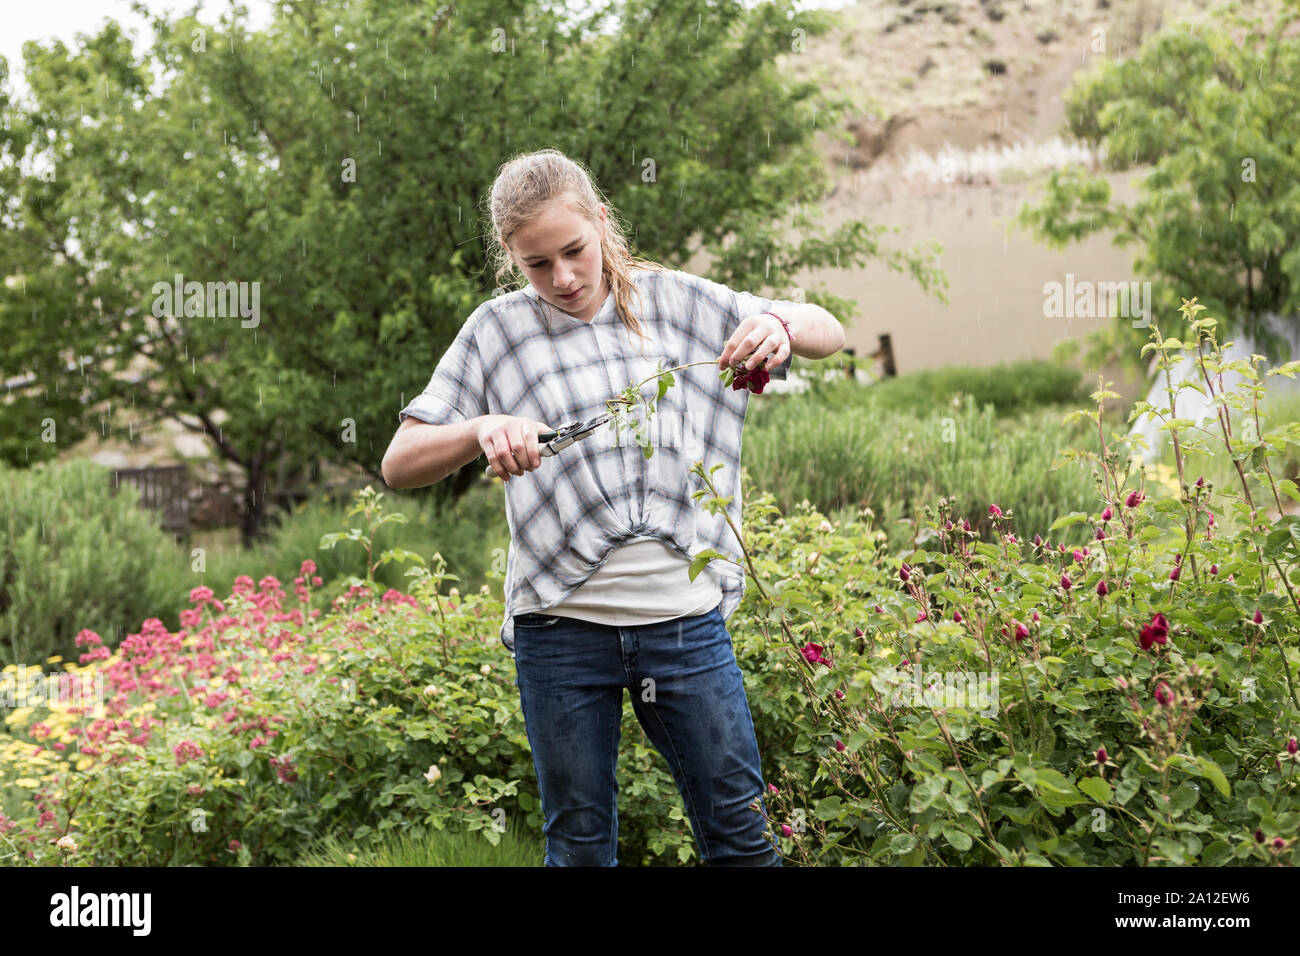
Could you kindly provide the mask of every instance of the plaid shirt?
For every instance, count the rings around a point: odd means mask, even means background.
[[[675,381],[646,425],[654,453],[648,461],[630,431],[616,439],[612,422],[506,483],[506,512],[511,542],[507,562],[502,644],[514,654],[513,617],[554,607],[585,582],[626,539],[643,536],[659,537],[686,559],[708,547],[744,561],[732,530],[722,516],[707,513],[690,494],[703,486],[690,470],[695,461],[724,466],[711,476],[721,496],[733,496],[725,510],[740,529],[742,504],[739,482],[743,423],[751,392],[722,386],[716,364],[673,372]],[[756,296],[677,270],[658,272],[634,268],[631,274],[642,296],[632,295],[631,307],[651,341],[643,342],[621,324],[610,293],[590,324],[541,301],[531,286],[485,301],[472,313],[439,361],[426,388],[399,412],[399,422],[410,416],[431,424],[452,424],[492,413],[535,419],[553,428],[604,414],[606,400],[664,368],[716,359],[744,317],[795,303]],[[722,616],[727,620],[740,603],[746,584],[742,566],[715,559],[709,566],[720,576],[723,591]],[[770,372],[773,378],[786,380],[792,357]],[[651,381],[641,387],[642,398],[658,395]],[[627,418],[646,422],[643,405]]]

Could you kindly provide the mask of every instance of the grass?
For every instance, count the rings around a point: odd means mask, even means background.
[[[497,845],[493,845],[482,831],[435,831],[431,835],[417,837],[405,832],[392,834],[375,847],[359,848],[332,835],[325,837],[302,855],[295,865],[306,867],[412,867],[530,867],[543,865],[545,848],[542,836],[507,825]]]

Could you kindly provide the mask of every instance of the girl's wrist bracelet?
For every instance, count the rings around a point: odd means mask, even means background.
[[[787,321],[780,316],[773,312],[769,311],[764,314],[770,314],[777,318],[782,325],[789,339],[792,351],[795,340]]]

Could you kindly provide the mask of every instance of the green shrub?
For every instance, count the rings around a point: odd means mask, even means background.
[[[770,822],[789,864],[852,865],[1295,865],[1300,814],[1296,632],[1300,621],[1292,584],[1300,558],[1300,517],[1261,520],[1237,489],[1198,486],[1185,471],[1173,497],[1121,466],[1121,449],[1102,435],[1100,411],[1079,413],[1098,437],[1098,496],[1088,509],[1059,516],[1050,531],[1101,530],[1078,554],[1030,544],[1015,512],[997,500],[984,503],[994,527],[991,542],[963,529],[947,496],[922,507],[924,544],[897,554],[870,520],[833,524],[804,504],[785,514],[742,473],[749,588],[729,624],[759,738]],[[412,569],[412,597],[383,593],[370,577],[322,616],[312,603],[285,613],[277,582],[240,579],[228,606],[185,613],[188,634],[170,639],[155,627],[122,649],[140,682],[112,687],[114,726],[59,709],[21,708],[5,719],[15,737],[0,740],[0,785],[45,799],[51,809],[28,808],[0,826],[26,853],[19,863],[143,864],[289,862],[328,835],[364,849],[386,842],[392,830],[425,840],[435,829],[496,835],[496,818],[540,832],[541,815],[509,658],[498,640],[501,603],[489,594],[452,602],[439,594],[446,569]],[[619,855],[622,863],[692,862],[694,850],[667,765],[639,734],[623,736]],[[1300,424],[1289,422],[1262,436],[1224,440],[1275,500],[1300,498],[1300,489],[1269,472],[1280,446],[1300,439]],[[977,699],[945,700],[910,680],[921,674],[988,679]],[[369,491],[353,506],[362,526],[331,541],[372,541],[389,516]],[[1254,511],[1256,520],[1232,535],[1208,514]],[[715,510],[720,500],[701,462],[701,508]],[[80,753],[31,752],[56,743],[78,743]],[[71,829],[79,845],[60,852],[55,841]],[[1179,349],[1152,324],[1162,353]],[[104,659],[95,669],[125,673]]]
[[[1062,412],[1039,408],[1000,421],[989,404],[978,410],[968,398],[957,407],[917,413],[848,409],[820,417],[809,416],[806,403],[784,402],[765,411],[761,427],[745,430],[743,461],[761,491],[771,492],[784,513],[805,499],[825,515],[868,509],[879,518],[892,546],[899,549],[917,537],[921,505],[947,494],[962,504],[960,514],[982,535],[992,528],[984,504],[995,499],[1016,510],[1023,534],[1045,536],[1056,516],[1083,508],[1097,493],[1095,479],[1076,465],[1059,461],[1062,450],[1087,438],[1088,426],[1081,423],[1062,425]],[[1067,531],[1057,539],[1066,543],[1084,540],[1077,532]]]
[[[127,633],[137,630],[145,618],[156,616],[175,629],[186,598],[185,571],[171,537],[159,527],[157,515],[140,507],[138,489],[124,484],[114,494],[110,487],[111,469],[82,461],[62,465],[38,464],[26,470],[4,469],[0,519],[5,531],[0,546],[0,664],[44,662],[49,656],[73,657],[77,652],[73,639],[82,628],[94,630],[112,645]]]
[[[920,412],[936,406],[946,407],[958,393],[972,397],[977,406],[991,404],[999,415],[1030,410],[1040,406],[1077,402],[1087,394],[1080,388],[1081,372],[1068,366],[1037,360],[1025,360],[986,367],[949,366],[938,369],[918,371],[880,381],[866,390],[879,409]]]
[[[437,499],[420,496],[398,496],[389,504],[388,512],[405,514],[407,522],[386,524],[381,528],[375,544],[377,554],[390,549],[404,549],[430,559],[435,551],[442,555],[461,592],[476,591],[485,585],[500,598],[502,594],[500,579],[491,577],[490,571],[504,572],[504,556],[509,545],[509,529],[505,518],[504,485],[496,484],[474,488],[454,502],[438,505]],[[349,577],[366,577],[366,554],[360,546],[345,546],[323,551],[319,545],[324,535],[346,525],[349,504],[317,499],[300,504],[292,513],[279,512],[272,523],[267,540],[252,549],[216,549],[206,556],[206,573],[194,576],[191,586],[202,584],[221,594],[228,593],[235,579],[244,573],[258,580],[267,573],[287,582],[297,576],[302,560],[314,560],[325,592],[333,596],[346,590]],[[386,588],[405,588],[407,564],[395,563],[376,570],[375,580]]]

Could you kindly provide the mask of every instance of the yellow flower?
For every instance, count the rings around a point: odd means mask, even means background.
[[[47,663],[59,663],[63,661],[63,657],[59,655],[55,655],[47,658]]]
[[[39,786],[39,781],[29,777],[24,777],[14,781],[14,785],[29,789],[33,789]]]
[[[13,726],[26,726],[27,722],[34,710],[34,707],[19,707],[12,711],[5,719],[6,724]]]

